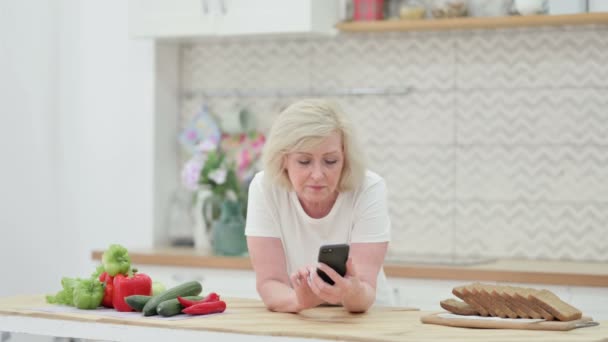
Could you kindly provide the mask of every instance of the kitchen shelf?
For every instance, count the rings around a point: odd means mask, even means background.
[[[399,31],[430,31],[453,30],[482,29],[514,28],[523,27],[554,26],[584,25],[595,24],[608,24],[608,12],[592,13],[561,15],[539,15],[517,16],[491,17],[469,17],[442,19],[412,20],[394,20],[372,21],[342,22],[337,24],[336,27],[339,31],[346,32],[376,32]]]

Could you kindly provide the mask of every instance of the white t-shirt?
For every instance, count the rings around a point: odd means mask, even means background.
[[[294,191],[288,191],[277,184],[273,184],[264,178],[264,172],[258,172],[250,184],[245,235],[250,236],[279,238],[282,242],[289,274],[306,265],[316,265],[319,247],[326,244],[383,242],[390,241],[390,222],[386,200],[386,186],[384,180],[377,174],[367,170],[361,186],[353,191],[339,193],[335,203],[329,214],[319,219],[312,218],[305,213]],[[383,269],[381,269],[377,280],[375,305],[393,305],[393,299]]]

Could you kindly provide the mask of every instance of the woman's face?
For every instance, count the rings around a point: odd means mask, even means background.
[[[317,203],[330,200],[335,193],[339,182],[344,162],[344,156],[341,135],[336,132],[326,138],[321,143],[311,150],[293,152],[288,154],[286,158],[285,165],[290,181],[298,196],[302,201],[310,203]]]

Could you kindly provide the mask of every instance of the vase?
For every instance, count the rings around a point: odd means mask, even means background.
[[[226,256],[239,256],[245,254],[247,250],[246,238],[244,233],[245,223],[240,202],[232,200],[226,199],[221,203],[221,213],[219,219],[214,222],[212,228],[212,244],[214,254]]]
[[[202,187],[196,194],[196,198],[192,210],[192,214],[194,218],[193,240],[195,249],[204,253],[211,254],[212,250],[211,244],[210,229],[208,208],[207,204],[212,196],[212,191],[206,187]]]

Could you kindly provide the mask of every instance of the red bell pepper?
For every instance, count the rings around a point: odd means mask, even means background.
[[[147,275],[142,273],[134,274],[137,270],[131,270],[128,275],[118,274],[113,278],[113,303],[114,307],[117,311],[128,312],[134,310],[125,302],[125,298],[132,295],[152,295],[152,279]]]
[[[109,308],[113,308],[113,290],[114,288],[113,283],[113,279],[114,277],[108,275],[107,272],[102,272],[99,277],[99,281],[103,283],[104,285],[104,295],[102,301],[102,306]]]
[[[198,300],[189,300],[185,298],[178,296],[177,298],[180,303],[183,307],[189,307],[196,304],[201,303],[220,301],[220,297],[216,292],[212,292],[202,299]]]
[[[191,315],[202,315],[214,313],[220,313],[225,311],[226,307],[226,303],[220,300],[220,301],[200,303],[191,306],[183,309],[182,312]]]

